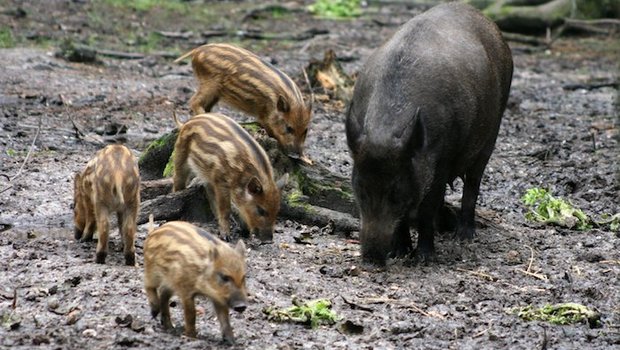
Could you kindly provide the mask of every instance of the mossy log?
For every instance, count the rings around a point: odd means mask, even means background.
[[[535,1],[496,0],[493,4],[484,9],[483,13],[498,24],[501,29],[506,31],[513,32],[528,33],[543,32],[550,28],[554,28],[565,23],[566,18],[591,19],[609,16],[613,17],[619,15],[620,9],[618,5],[613,5],[613,1],[607,0],[553,0],[542,3]]]
[[[348,232],[358,230],[357,209],[349,179],[334,173],[316,161],[311,164],[286,156],[278,147],[276,141],[266,136],[262,130],[254,123],[242,124],[256,139],[266,151],[272,162],[276,178],[285,173],[289,173],[289,181],[282,194],[281,210],[278,216],[282,219],[288,219],[309,225],[324,226],[331,224],[336,231]],[[172,179],[163,179],[164,170],[168,167],[169,172],[171,156],[178,131],[174,130],[156,140],[146,149],[139,162],[143,181],[141,188],[142,203],[138,223],[147,222],[150,214],[159,220],[175,220],[206,221],[213,220],[213,216],[210,212],[209,205],[201,186],[194,186],[177,193],[172,193]]]
[[[353,93],[354,79],[347,74],[338,61],[334,51],[330,49],[325,52],[323,60],[317,60],[313,59],[306,68],[309,78],[311,86],[321,86],[325,93],[329,94],[333,98],[346,102],[350,101]]]

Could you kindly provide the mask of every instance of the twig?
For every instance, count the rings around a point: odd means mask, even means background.
[[[37,139],[41,129],[42,121],[41,117],[39,117],[39,124],[31,145],[27,154],[21,166],[18,171],[10,180],[10,181],[14,181],[22,172],[31,155],[35,145]]]
[[[520,269],[517,269],[517,271],[521,272],[527,275],[529,275],[538,279],[543,280],[548,280],[547,276],[543,274],[536,273]]]
[[[363,311],[371,312],[375,311],[373,309],[365,306],[363,306],[348,300],[342,295],[340,295],[340,296],[347,305],[351,306],[352,309],[359,309]]]
[[[531,246],[527,246],[530,250],[531,253],[530,256],[528,267],[526,271],[529,272],[531,271],[531,268],[533,264],[534,256],[534,251],[532,247]]]
[[[476,276],[481,277],[488,280],[492,282],[495,282],[499,280],[499,278],[492,276],[488,274],[476,271],[473,271],[460,268],[456,268],[457,271],[465,272],[472,275]]]
[[[411,309],[425,316],[430,317],[436,317],[444,320],[444,317],[440,315],[435,313],[431,314],[423,310],[412,302],[403,301],[394,299],[386,298],[380,297],[382,298],[367,298],[362,301],[368,304],[382,304],[380,303],[391,304],[405,307]]]

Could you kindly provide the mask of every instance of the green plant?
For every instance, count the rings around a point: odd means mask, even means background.
[[[575,208],[569,203],[562,199],[553,197],[546,189],[538,188],[532,188],[527,190],[525,194],[521,199],[528,209],[525,218],[530,221],[539,222],[547,224],[554,224],[570,228],[575,228],[579,230],[583,230],[592,228],[591,221],[588,217],[582,210]]]
[[[548,304],[540,308],[534,308],[529,305],[524,307],[512,309],[512,312],[516,314],[525,321],[543,321],[558,325],[572,324],[584,321],[587,321],[591,327],[596,327],[600,326],[600,314],[590,309],[583,305],[576,303],[562,303],[553,305]]]
[[[333,324],[341,318],[331,309],[331,302],[326,299],[317,299],[303,302],[296,298],[293,298],[292,302],[294,306],[284,309],[267,308],[262,311],[267,314],[268,320],[279,322],[283,322],[287,321],[301,323],[308,325],[312,328],[315,328],[322,324]]]
[[[361,13],[360,0],[316,0],[309,8],[310,12],[320,17],[333,18],[347,18],[359,16]]]
[[[175,152],[173,151],[170,157],[168,162],[165,167],[162,175],[164,178],[168,178],[173,176],[174,174],[174,162]]]
[[[15,46],[15,42],[11,29],[7,27],[4,27],[0,28],[0,48],[11,48]]]
[[[177,0],[173,1],[167,0],[106,0],[107,3],[113,6],[129,8],[138,11],[144,12],[149,11],[157,6],[166,10],[179,11],[183,12],[187,8],[182,2]]]

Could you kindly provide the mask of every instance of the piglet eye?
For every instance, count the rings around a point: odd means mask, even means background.
[[[290,134],[291,134],[295,131],[294,130],[291,126],[287,126],[286,128],[286,132]]]
[[[259,216],[263,216],[263,217],[267,215],[267,213],[265,209],[259,206],[257,208],[257,213]]]
[[[229,283],[233,279],[229,276],[221,273],[218,273],[218,276],[220,280],[220,283],[223,284]]]

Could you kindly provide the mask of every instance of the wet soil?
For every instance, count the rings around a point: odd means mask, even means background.
[[[251,248],[248,255],[248,286],[252,301],[245,313],[231,315],[238,348],[259,349],[309,348],[314,349],[400,348],[457,349],[605,349],[620,348],[620,237],[608,227],[581,231],[526,223],[520,198],[528,187],[545,187],[596,217],[620,212],[618,91],[614,87],[566,89],[569,84],[618,80],[618,37],[562,37],[548,51],[511,43],[515,64],[513,88],[496,147],[484,176],[477,215],[485,219],[473,243],[455,242],[449,233],[437,237],[438,262],[428,265],[413,265],[406,261],[393,261],[385,269],[361,263],[356,233],[346,236],[284,220],[278,222],[274,244]],[[26,2],[0,0],[0,25],[11,30],[14,47],[0,49],[0,257],[0,348],[106,349],[111,348],[188,349],[221,346],[219,328],[210,303],[199,298],[198,339],[182,337],[182,312],[178,306],[172,309],[176,332],[166,333],[150,315],[142,285],[142,249],[147,227],[138,226],[137,267],[124,267],[118,234],[111,234],[112,250],[105,265],[94,264],[94,245],[73,240],[72,208],[73,176],[104,143],[119,139],[139,155],[150,141],[173,129],[172,108],[187,116],[187,102],[195,86],[190,66],[174,64],[170,58],[206,41],[230,41],[251,48],[302,83],[300,69],[331,47],[351,75],[357,72],[373,48],[385,41],[398,25],[427,7],[397,4],[367,7],[362,17],[351,20],[318,19],[303,11],[302,3],[291,3],[296,11],[273,10],[248,13],[262,5],[258,2],[187,2],[184,10],[161,7],[144,11],[112,6],[112,2],[64,1]],[[350,176],[351,168],[344,133],[344,103],[323,98],[316,104],[308,142],[309,155],[335,172]],[[342,321],[312,330],[302,325],[270,322],[262,312],[263,308],[289,306],[294,295],[302,299],[329,298]],[[562,302],[579,302],[601,313],[601,328],[590,328],[586,323],[558,326],[543,322],[525,322],[509,311],[528,304],[535,307]],[[53,55],[65,38],[101,49],[144,53],[144,58],[129,60],[98,56],[99,63],[73,63]],[[313,28],[330,32],[307,40],[252,40],[237,36],[238,32],[298,33]],[[99,135],[112,125],[125,125],[128,132],[114,136]],[[155,31],[192,32],[187,38],[152,36]],[[206,39],[201,32],[226,30],[231,35]],[[460,193],[459,184],[448,195],[448,201],[458,204]],[[342,326],[347,320],[362,327],[359,335]],[[293,237],[309,233],[309,244],[298,244]],[[220,107],[224,112],[244,121],[245,115]]]

